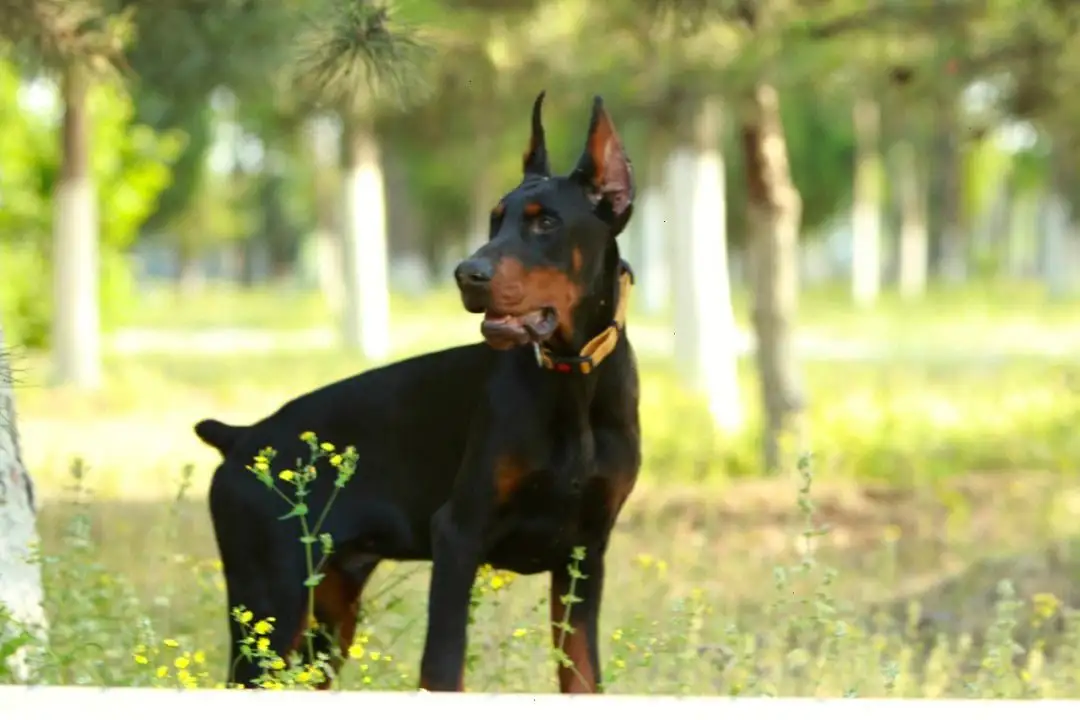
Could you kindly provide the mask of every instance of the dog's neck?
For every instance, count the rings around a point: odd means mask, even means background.
[[[612,241],[605,255],[603,272],[597,279],[589,295],[590,301],[580,306],[576,311],[574,336],[571,342],[559,341],[547,343],[552,352],[567,356],[579,356],[587,343],[612,325],[615,320],[622,286],[621,277],[623,270],[621,258],[616,243]],[[575,371],[564,373],[550,371],[559,389],[559,398],[556,404],[561,407],[561,412],[577,416],[581,422],[588,422],[589,409],[594,400],[598,382],[606,373],[614,371],[625,351],[625,342],[621,336],[615,349],[587,374]],[[625,329],[621,328],[620,337]]]
[[[561,355],[574,356],[579,355],[586,344],[610,326],[614,322],[618,306],[620,289],[620,278],[622,270],[621,257],[616,243],[613,239],[608,245],[603,261],[603,270],[590,289],[586,299],[574,310],[573,335],[570,339],[560,338],[553,338],[546,343],[553,351]]]

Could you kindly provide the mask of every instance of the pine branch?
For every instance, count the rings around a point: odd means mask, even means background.
[[[17,52],[32,62],[56,69],[76,63],[87,65],[91,70],[100,72],[123,67],[123,49],[131,30],[130,13],[109,13],[94,0],[0,0],[0,36],[9,42]]]
[[[297,81],[311,90],[316,102],[356,112],[375,99],[405,105],[425,88],[420,67],[430,53],[430,47],[421,40],[416,29],[392,18],[392,8],[388,3],[365,0],[333,0],[326,17],[318,20],[302,41],[299,60],[296,66]]]

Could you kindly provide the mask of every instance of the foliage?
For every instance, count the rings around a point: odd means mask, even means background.
[[[109,3],[96,0],[4,0],[0,5],[0,36],[13,46],[19,58],[37,68],[59,69],[74,63],[85,65],[97,72],[110,74],[117,64],[121,64],[120,55],[124,42],[129,38],[130,18],[126,13],[111,14]]]
[[[421,79],[419,64],[427,59],[430,48],[418,38],[416,29],[396,15],[390,5],[362,0],[320,0],[321,4],[300,46],[293,77],[319,101],[330,107],[350,113],[370,111],[373,97],[396,104],[415,92]]]
[[[794,478],[770,488],[776,496],[769,507],[785,507],[784,521],[753,519],[762,511],[751,505],[734,512],[752,528],[726,527],[723,519],[695,528],[695,515],[649,497],[623,518],[608,556],[602,642],[603,675],[608,692],[683,694],[746,696],[1059,698],[1076,696],[1079,626],[1068,585],[1048,585],[1046,575],[1032,577],[1019,562],[1003,563],[977,577],[976,530],[903,530],[918,518],[906,515],[850,548],[841,536],[858,528],[839,516],[827,490],[804,457]],[[88,491],[93,482],[81,460],[71,466],[75,481],[69,502],[50,504],[42,517],[47,611],[53,620],[50,640],[34,669],[37,683],[176,688],[222,688],[227,656],[222,575],[203,507],[187,502],[190,475],[184,474],[173,497],[147,512],[145,503],[112,506]],[[483,566],[472,588],[468,689],[492,692],[551,692],[555,665],[570,658],[551,647],[552,627],[566,627],[566,618],[550,618],[545,577],[523,577]],[[416,687],[427,572],[387,562],[368,589],[358,630],[338,682],[348,690],[410,690]],[[266,636],[282,619],[259,618],[246,608],[233,608],[233,615],[247,630],[251,655],[264,666],[266,689],[310,688],[321,680],[324,670],[275,655]],[[971,578],[955,576],[940,585],[961,594],[960,603],[921,608],[921,601],[936,602],[933,591],[909,597],[895,588],[921,565],[942,568],[942,545],[972,561]],[[942,627],[939,637],[919,634],[919,618],[940,608],[971,608],[977,595],[979,610],[964,633]],[[1065,538],[1056,551],[1075,570],[1077,540]],[[867,603],[860,592],[891,586],[890,603]],[[129,552],[128,532],[148,550],[137,558]],[[732,520],[732,507],[715,504],[698,509],[721,511]],[[913,550],[926,555],[905,572]],[[582,555],[566,559],[573,575]],[[111,531],[91,533],[95,521]]]
[[[14,271],[0,293],[6,328],[11,341],[38,348],[47,342],[48,319],[51,315],[50,266],[52,213],[51,195],[60,163],[57,118],[52,110],[42,114],[25,106],[22,78],[10,63],[0,63],[0,93],[5,134],[0,139],[0,192],[6,200],[0,211],[0,250]],[[160,135],[132,122],[132,105],[127,95],[113,83],[96,84],[88,100],[93,121],[91,167],[100,205],[102,319],[107,327],[117,320],[131,299],[130,272],[123,253],[135,240],[159,193],[170,182],[167,165],[180,149],[178,137]]]

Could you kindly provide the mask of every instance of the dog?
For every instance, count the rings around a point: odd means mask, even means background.
[[[431,691],[463,691],[469,602],[478,568],[484,564],[522,574],[550,573],[550,601],[554,640],[571,663],[556,663],[560,693],[602,692],[598,643],[605,556],[612,528],[634,486],[641,462],[638,371],[624,323],[633,274],[620,255],[617,239],[632,215],[634,192],[632,165],[600,96],[594,98],[582,156],[569,175],[552,175],[544,135],[541,92],[534,102],[522,180],[491,211],[489,241],[455,268],[454,275],[465,310],[481,315],[482,342],[421,355],[355,375],[300,396],[251,426],[237,426],[206,418],[195,425],[196,436],[222,453],[209,490],[209,506],[225,578],[229,609],[242,606],[255,618],[275,618],[268,646],[281,657],[306,652],[302,640],[310,622],[317,624],[316,652],[331,655],[334,676],[353,641],[361,593],[380,560],[433,561],[419,687]],[[254,478],[251,464],[264,447],[277,451],[266,476],[281,493],[291,491],[279,474],[309,453],[301,435],[310,432],[339,449],[355,448],[355,472],[326,513],[322,530],[334,540],[309,608],[306,558],[295,520],[281,520],[289,504]],[[230,682],[254,688],[262,671],[245,653],[243,624],[230,613]],[[322,515],[334,492],[332,457],[321,457],[305,503],[310,517]],[[571,553],[584,548],[567,621]],[[326,551],[317,542],[311,548],[320,563]]]

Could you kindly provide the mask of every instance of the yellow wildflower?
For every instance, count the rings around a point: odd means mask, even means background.
[[[339,467],[342,464],[343,460],[342,456],[338,454],[333,454],[329,459],[330,464],[335,467]]]
[[[167,647],[171,648],[175,648],[179,647],[179,643],[175,639],[169,638],[163,639],[163,644]]]
[[[252,629],[252,633],[259,635],[266,635],[270,633],[272,629],[270,623],[265,620],[259,620],[254,625]]]
[[[190,660],[186,657],[181,657],[175,658],[174,662],[174,666],[178,669],[182,670],[188,667]]]
[[[264,637],[260,637],[256,642],[256,646],[257,650],[261,651],[265,651],[269,649],[269,638]]]
[[[144,655],[135,653],[133,656],[134,661],[138,664],[144,665],[148,663],[148,658]]]
[[[284,481],[288,482],[292,482],[295,478],[295,474],[292,470],[286,469],[279,472],[279,478]]]
[[[315,433],[311,431],[305,431],[299,435],[301,440],[305,442],[309,442],[315,439]]]
[[[327,442],[324,442],[319,445],[321,449],[326,452],[331,452],[335,450],[335,446],[331,443]]]

